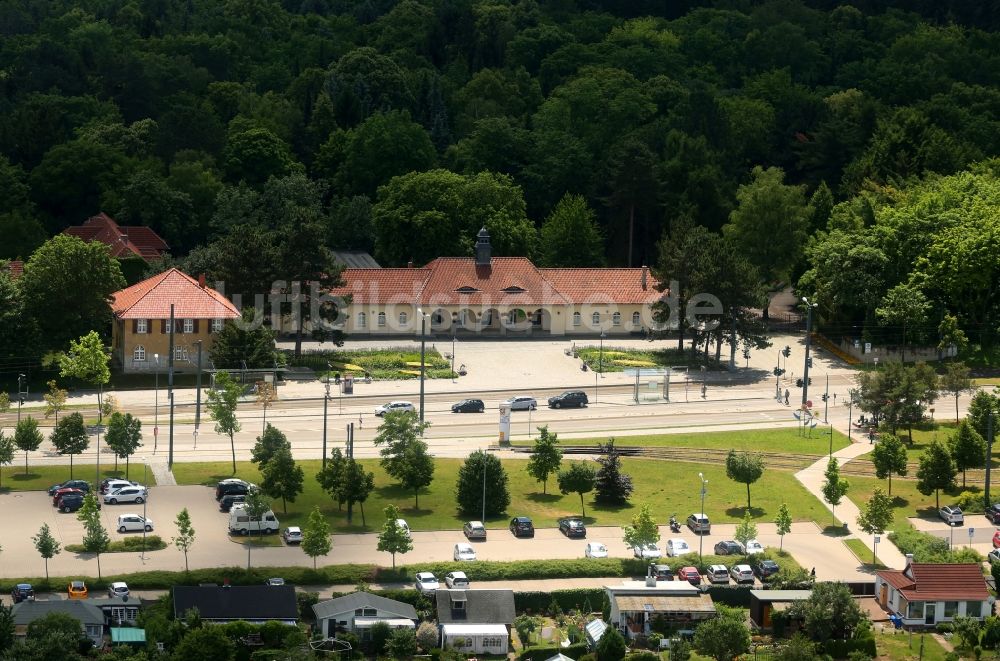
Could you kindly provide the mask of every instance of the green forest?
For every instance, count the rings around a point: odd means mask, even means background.
[[[329,250],[369,250],[384,267],[426,262],[440,255],[470,255],[477,229],[487,226],[497,255],[525,255],[546,266],[648,265],[667,281],[695,257],[677,255],[695,240],[739,254],[739,264],[718,264],[719,250],[700,251],[712,264],[686,270],[681,285],[693,291],[734,267],[759,287],[788,281],[819,301],[819,321],[829,332],[898,342],[905,321],[912,341],[937,344],[944,334],[992,360],[1000,307],[1000,3],[932,0],[676,0],[141,0],[16,1],[0,7],[0,259],[28,259],[49,238],[103,210],[124,225],[149,225],[171,245],[170,263],[227,283],[227,292],[266,292],[270,282],[324,271]],[[27,351],[14,330],[37,301],[0,275],[0,354],[35,355],[47,341]],[[733,296],[734,306],[761,302],[756,290]],[[37,288],[43,254],[24,267]]]

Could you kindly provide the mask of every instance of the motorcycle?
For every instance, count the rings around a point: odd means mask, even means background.
[[[673,533],[679,533],[681,530],[681,525],[673,514],[670,518],[669,523],[670,528]]]

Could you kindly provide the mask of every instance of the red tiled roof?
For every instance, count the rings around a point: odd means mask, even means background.
[[[597,303],[606,301],[621,304],[651,304],[656,302],[665,294],[656,290],[658,282],[645,268],[544,268],[539,270],[570,303]],[[643,271],[646,272],[646,287],[643,287]]]
[[[66,228],[63,233],[71,236],[75,236],[85,241],[99,241],[109,246],[112,256],[117,257],[139,256],[147,260],[159,258],[168,250],[168,246],[164,240],[150,228],[141,226],[131,227],[120,226],[106,214],[102,212],[89,218],[83,225]]]
[[[985,601],[989,596],[987,585],[980,566],[975,563],[958,564],[911,563],[905,570],[878,570],[877,575],[902,593],[908,601],[978,600]]]
[[[23,272],[24,262],[19,260],[11,260],[6,263],[6,267],[9,272],[12,279],[16,279],[20,277]]]
[[[174,304],[174,317],[180,319],[225,319],[240,318],[240,313],[230,301],[210,287],[201,287],[197,281],[177,269],[173,268],[113,294],[112,309],[116,317],[124,319],[170,319],[170,305]]]
[[[580,304],[585,303],[650,304],[660,299],[663,294],[656,290],[657,282],[647,271],[646,288],[642,287],[643,268],[538,268],[525,257],[493,257],[490,267],[477,267],[473,258],[437,258],[422,268],[345,269],[343,275],[345,286],[331,291],[333,295],[352,295],[355,303],[375,304],[464,305],[530,306]]]

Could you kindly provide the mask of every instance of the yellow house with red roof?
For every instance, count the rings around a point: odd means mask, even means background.
[[[525,257],[492,257],[489,234],[483,228],[478,234],[474,257],[443,257],[417,268],[344,269],[344,286],[331,291],[332,297],[351,297],[345,307],[344,331],[349,335],[411,335],[421,333],[420,313],[427,315],[426,332],[438,333],[513,335],[591,335],[624,336],[639,334],[656,327],[651,306],[665,296],[647,268],[538,268]]]
[[[125,372],[141,372],[157,369],[157,355],[160,370],[166,369],[169,355],[171,330],[174,336],[174,369],[180,371],[196,369],[198,342],[202,343],[205,363],[216,334],[222,329],[226,320],[241,318],[240,313],[233,304],[220,293],[205,285],[203,278],[196,280],[175,268],[166,271],[113,294],[111,306],[114,318],[112,332],[112,360]],[[171,328],[171,305],[173,305],[174,324]]]

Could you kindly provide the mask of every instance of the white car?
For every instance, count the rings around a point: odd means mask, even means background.
[[[747,541],[745,548],[745,555],[749,556],[750,555],[760,554],[764,552],[764,547],[757,539],[752,539]]]
[[[649,543],[649,544],[633,547],[633,553],[635,558],[650,559],[661,558],[661,552],[655,543]]]
[[[462,543],[454,545],[453,559],[456,561],[476,561],[476,552],[470,544]]]
[[[384,416],[387,412],[398,411],[415,411],[415,407],[411,402],[405,401],[392,401],[375,408],[374,414],[379,417]]]
[[[303,540],[303,534],[299,526],[291,526],[284,529],[282,533],[282,536],[286,544],[292,545],[293,544],[300,544]]]
[[[153,523],[152,519],[146,518],[138,514],[125,514],[118,517],[118,522],[117,529],[119,533],[134,531],[142,532],[143,531],[149,532],[153,530]]]
[[[585,557],[590,558],[608,558],[608,552],[607,548],[603,543],[595,542],[588,542],[585,548]]]
[[[754,583],[754,574],[752,569],[749,565],[743,564],[739,564],[733,566],[730,570],[730,574],[735,582],[738,584],[745,583]]]
[[[138,485],[123,487],[110,492],[104,496],[103,500],[105,504],[114,504],[130,502],[138,504],[143,503],[147,496],[147,491],[146,486]]]
[[[129,596],[129,588],[125,582],[112,582],[108,588],[108,594],[109,598],[121,597],[125,597]]]
[[[445,579],[446,586],[449,588],[462,589],[468,588],[470,584],[469,580],[464,572],[460,571],[453,571],[446,574]]]
[[[511,411],[520,410],[535,410],[537,407],[537,403],[535,398],[530,396],[515,396],[504,401],[503,404],[509,407]]]
[[[415,586],[418,591],[423,594],[433,593],[441,587],[438,579],[430,572],[418,572],[415,577]]]
[[[666,545],[666,550],[668,557],[675,557],[690,553],[690,547],[686,540],[679,538],[670,538]]]
[[[404,519],[396,519],[396,523],[397,527],[403,531],[408,539],[412,539],[410,529],[407,523]]]

